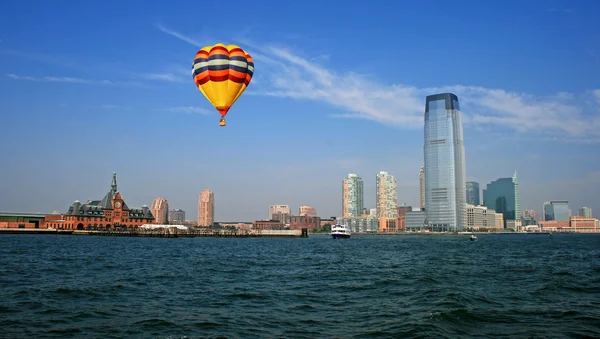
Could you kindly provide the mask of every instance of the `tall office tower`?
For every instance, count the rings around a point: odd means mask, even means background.
[[[420,206],[421,210],[424,210],[426,205],[425,192],[425,179],[424,164],[423,164],[420,169],[419,175],[420,189]]]
[[[155,218],[155,223],[160,224],[164,224],[168,222],[168,203],[166,199],[164,198],[159,198],[161,197],[154,199],[151,205],[151,212]]]
[[[198,226],[213,226],[214,222],[214,193],[208,189],[206,189],[200,193],[198,204]]]
[[[592,209],[588,207],[583,207],[578,210],[578,215],[587,218],[592,218]]]
[[[342,181],[342,217],[346,218],[349,217],[360,217],[362,214],[364,206],[363,186],[363,182],[362,178],[356,175],[351,173]]]
[[[185,211],[181,209],[171,209],[173,210],[169,210],[169,216],[168,218],[169,222],[176,222],[180,223],[185,222]]]
[[[570,221],[570,211],[568,201],[550,201],[548,202],[544,202],[543,208],[544,220],[547,221],[555,220],[558,221]]]
[[[384,171],[380,171],[376,176],[376,201],[377,217],[382,218],[397,218],[397,181],[394,176]]]
[[[520,219],[520,213],[519,190],[516,170],[512,178],[500,178],[488,184],[483,191],[483,205],[490,209],[494,209],[498,213],[502,213],[503,215],[504,228],[506,228],[507,222],[510,220],[516,220]]]
[[[317,216],[316,209],[310,206],[303,206],[299,207],[299,216],[306,216],[315,217]]]
[[[476,205],[481,205],[480,194],[480,188],[479,183],[470,181],[466,183],[466,200],[467,204],[473,205],[478,206]]]
[[[426,213],[429,225],[433,231],[459,231],[465,229],[467,225],[465,156],[461,113],[457,96],[451,93],[445,93],[427,96],[426,100],[424,134],[424,158]]]

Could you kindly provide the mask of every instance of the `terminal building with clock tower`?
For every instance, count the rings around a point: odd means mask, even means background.
[[[111,188],[102,200],[89,200],[82,204],[78,199],[70,206],[68,211],[64,216],[63,229],[87,230],[98,230],[127,229],[132,230],[144,224],[153,224],[155,219],[147,205],[143,205],[141,209],[128,207],[117,188],[116,177],[116,173],[113,173]]]

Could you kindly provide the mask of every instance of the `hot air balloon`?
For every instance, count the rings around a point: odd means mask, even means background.
[[[220,42],[212,46],[206,46],[200,49],[197,53],[192,64],[192,72],[195,83],[198,88],[214,107],[221,113],[220,126],[226,126],[225,117],[231,107],[245,90],[253,77],[254,65],[252,57],[237,45],[225,45]]]

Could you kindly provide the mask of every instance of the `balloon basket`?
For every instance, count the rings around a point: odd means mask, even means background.
[[[219,126],[224,127],[222,126],[226,126],[226,123],[224,119],[221,119],[219,123]]]

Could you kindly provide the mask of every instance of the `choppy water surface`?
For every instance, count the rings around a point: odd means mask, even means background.
[[[132,337],[177,338],[221,337],[226,338],[327,338],[508,337],[513,338],[600,337],[600,235],[481,235],[478,242],[468,242],[468,236],[356,236],[351,239],[337,240],[315,235],[305,239],[215,238],[172,239],[39,235],[1,235],[0,243],[0,337],[15,338],[112,338]]]

